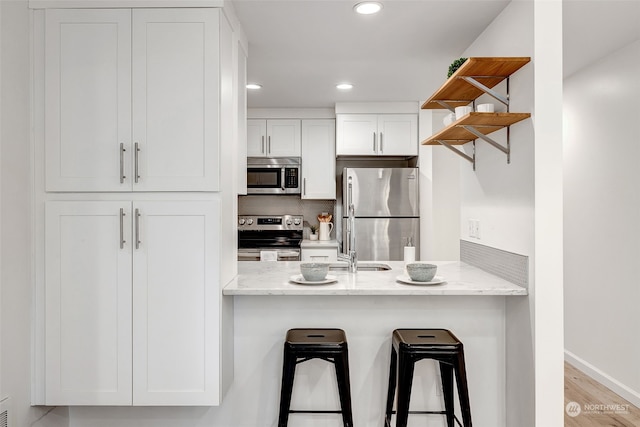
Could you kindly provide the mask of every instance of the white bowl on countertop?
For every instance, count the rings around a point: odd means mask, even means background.
[[[408,275],[412,281],[419,282],[429,282],[434,278],[437,271],[437,265],[428,262],[415,261],[406,264],[406,270]]]
[[[323,281],[326,277],[329,271],[329,263],[304,262],[300,264],[300,270],[304,279],[310,282],[316,282]]]

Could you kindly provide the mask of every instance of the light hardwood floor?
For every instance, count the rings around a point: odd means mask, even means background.
[[[570,401],[580,405],[580,412],[575,416],[571,416],[565,411],[565,427],[598,427],[602,426],[613,427],[640,427],[640,409],[636,407],[601,384],[595,381],[571,365],[565,362],[565,409],[569,406],[575,410],[577,405],[569,405]]]

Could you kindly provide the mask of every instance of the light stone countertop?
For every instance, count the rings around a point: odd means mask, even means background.
[[[337,277],[337,282],[323,285],[305,285],[291,282],[290,277],[300,275],[299,262],[272,262],[244,261],[238,263],[238,276],[223,288],[223,295],[254,295],[383,295],[440,295],[493,296],[498,295],[507,296],[528,295],[528,290],[471,265],[457,261],[436,261],[432,263],[438,265],[436,276],[442,276],[446,282],[436,285],[416,285],[400,283],[395,279],[404,273],[404,263],[400,261],[375,262],[389,265],[392,269],[387,271],[359,271],[355,274],[344,271],[330,271],[329,275]],[[367,264],[367,261],[359,261],[359,264]]]

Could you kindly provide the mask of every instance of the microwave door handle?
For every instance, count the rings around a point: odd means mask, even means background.
[[[281,171],[281,187],[282,191],[285,191],[285,175],[286,168],[282,168]]]

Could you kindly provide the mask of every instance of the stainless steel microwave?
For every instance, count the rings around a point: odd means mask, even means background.
[[[301,158],[271,158],[249,157],[247,160],[247,194],[301,194]]]

